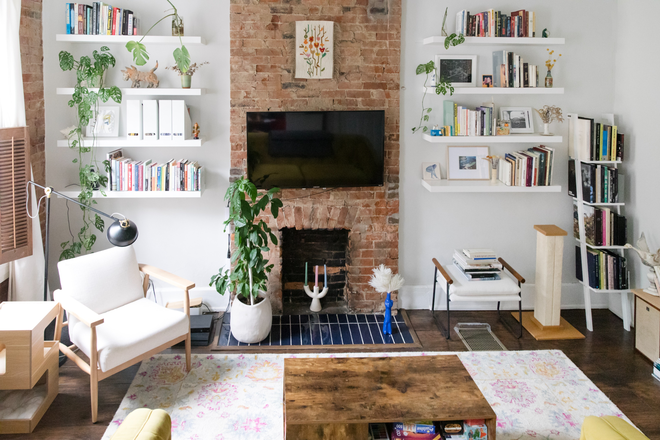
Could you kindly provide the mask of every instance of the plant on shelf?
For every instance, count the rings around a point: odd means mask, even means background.
[[[261,341],[267,336],[270,329],[272,312],[269,300],[261,292],[266,291],[267,277],[273,267],[262,253],[269,251],[269,241],[276,245],[279,241],[263,219],[259,218],[260,214],[270,206],[270,211],[274,219],[278,217],[279,210],[283,205],[280,199],[273,197],[280,189],[272,188],[259,198],[256,186],[246,178],[243,177],[230,184],[224,199],[229,202],[229,218],[224,222],[225,230],[233,225],[234,248],[231,259],[233,266],[231,270],[220,269],[218,273],[212,277],[209,285],[215,287],[219,294],[224,294],[228,290],[235,294],[230,315],[231,332],[238,341],[251,343]]]
[[[181,79],[182,88],[191,88],[191,83],[192,77],[197,70],[202,66],[210,62],[203,62],[201,63],[192,63],[186,72],[181,71],[178,65],[170,66],[166,67],[166,69],[171,70],[178,74]]]
[[[549,131],[549,124],[555,120],[559,122],[563,122],[563,116],[561,108],[554,106],[550,106],[546,105],[541,109],[534,109],[539,115],[541,119],[544,124],[544,131],[541,135],[552,135]]]
[[[142,42],[152,29],[159,23],[169,17],[172,17],[173,27],[176,25],[177,29],[183,30],[182,19],[178,13],[178,10],[170,0],[166,0],[172,7],[171,12],[160,19],[146,31],[139,41],[130,40],[126,45],[127,50],[132,53],[134,62],[137,66],[144,66],[149,59],[149,55],[145,45]],[[174,50],[173,55],[177,66],[181,72],[187,72],[190,67],[190,55],[181,38],[183,34],[182,32],[177,32],[179,38],[180,46]]]
[[[79,201],[85,205],[92,205],[97,203],[92,197],[94,189],[99,189],[104,196],[103,190],[107,184],[107,177],[99,173],[101,167],[96,158],[95,150],[96,138],[95,130],[91,130],[92,136],[85,145],[83,135],[91,121],[95,121],[98,114],[100,101],[104,103],[111,99],[117,103],[122,103],[122,92],[117,86],[105,87],[104,81],[105,75],[108,69],[115,66],[115,60],[108,47],[104,46],[98,51],[94,50],[91,58],[83,55],[79,60],[75,59],[71,53],[62,50],[59,54],[59,64],[63,71],[74,71],[76,75],[76,82],[72,98],[67,102],[69,106],[76,109],[76,122],[67,135],[69,147],[77,151],[77,158],[73,159],[73,163],[78,163],[79,181],[81,189],[78,197]],[[83,212],[83,225],[77,235],[70,240],[61,244],[62,250],[59,260],[72,258],[82,254],[83,250],[90,251],[96,240],[96,236],[92,231],[92,226],[103,233],[104,227],[104,220],[84,206],[80,208]],[[106,159],[102,164],[104,169],[108,172],[110,164]],[[87,85],[98,86],[98,91],[90,90]]]
[[[424,103],[427,92],[427,84],[429,80],[429,75],[433,73],[436,69],[434,61],[432,60],[424,64],[419,64],[416,69],[416,75],[425,74],[424,89],[422,100],[422,111],[418,125],[412,129],[413,134],[417,133],[418,131],[427,132],[429,128],[424,124],[430,120],[429,115],[432,111],[432,107],[426,108]],[[445,95],[449,92],[450,96],[454,94],[454,88],[449,81],[447,81],[445,77],[441,77],[436,83],[435,88],[435,93],[438,95]],[[461,44],[465,41],[465,37],[461,34],[452,33],[452,34],[445,38],[444,45],[446,50],[451,46],[457,46]]]

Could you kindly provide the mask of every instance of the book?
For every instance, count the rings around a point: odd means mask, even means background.
[[[418,433],[435,434],[435,427],[431,421],[423,421],[421,422],[410,422],[406,423],[402,422],[394,423],[393,429],[406,432],[413,433]]]
[[[479,260],[496,260],[497,254],[491,249],[479,249],[473,248],[471,249],[463,249],[463,253],[468,259]]]

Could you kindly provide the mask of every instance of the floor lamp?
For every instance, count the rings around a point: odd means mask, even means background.
[[[27,184],[43,189],[46,197],[45,239],[45,260],[44,283],[44,301],[48,301],[48,286],[47,288],[48,276],[49,242],[50,200],[53,194],[86,208],[98,214],[113,220],[113,222],[107,229],[107,237],[109,242],[115,246],[121,247],[125,247],[130,245],[136,241],[138,237],[138,230],[135,224],[126,218],[118,218],[113,215],[110,215],[62,194],[54,190],[50,187],[44,187],[30,180]]]

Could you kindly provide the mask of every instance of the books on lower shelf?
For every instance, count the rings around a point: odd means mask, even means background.
[[[495,252],[489,249],[465,249],[463,250],[455,250],[453,257],[453,263],[469,281],[480,281],[499,280],[502,267],[501,263],[497,260],[497,256]]]
[[[623,161],[624,157],[624,145],[625,137],[623,133],[618,132],[618,127],[615,125],[597,122],[593,118],[589,118],[578,116],[577,123],[574,123],[573,118],[569,118],[569,151],[571,156],[584,161]],[[577,134],[577,140],[574,141],[574,134]]]
[[[136,18],[131,10],[114,7],[103,2],[93,2],[91,6],[81,3],[65,3],[65,14],[66,34],[85,35],[138,35],[139,31],[139,19]]]
[[[610,208],[604,207],[600,208],[588,205],[583,206],[585,242],[592,246],[622,246],[626,244],[627,240],[627,221],[625,217],[613,212]],[[573,200],[574,222],[574,237],[579,240],[579,222],[577,201]]]
[[[373,423],[369,425],[369,430],[373,440],[459,440],[486,439],[488,436],[485,420],[481,419],[475,420],[430,421],[417,422],[383,423]]]
[[[539,146],[511,153],[507,153],[504,157],[499,159],[498,175],[498,179],[508,186],[521,186],[525,187],[542,186],[552,186],[554,155],[554,149],[540,144]]]
[[[587,253],[588,285],[594,289],[601,290],[624,290],[629,288],[629,273],[626,258],[606,250],[587,249]],[[579,280],[584,282],[582,274],[582,267],[581,250],[580,246],[576,246],[576,276]]]
[[[590,203],[619,203],[619,194],[622,194],[623,175],[619,175],[618,169],[607,165],[581,162],[580,163],[582,178],[582,196],[584,201]],[[576,178],[576,159],[569,159],[568,167],[569,171],[568,193],[573,197],[577,197]]]
[[[504,50],[499,50],[492,53],[493,75],[493,87],[514,88],[534,88],[538,87],[538,66],[529,64],[520,55]]]
[[[473,110],[459,105],[452,101],[445,100],[443,103],[443,126],[441,130],[443,136],[494,136],[496,128],[495,122],[496,116],[493,104],[486,104],[477,107]]]
[[[165,163],[157,163],[152,160],[138,161],[123,156],[122,150],[115,150],[107,154],[107,158],[110,163],[109,184],[110,191],[200,191],[203,174],[203,167],[196,162],[184,159],[175,160],[171,159]]]

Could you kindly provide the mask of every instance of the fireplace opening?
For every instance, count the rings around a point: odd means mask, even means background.
[[[348,313],[346,264],[349,230],[345,229],[327,230],[298,230],[294,228],[283,228],[281,231],[283,315],[312,313],[309,308],[312,300],[303,289],[305,278],[305,263],[307,263],[307,278],[308,284],[312,290],[315,282],[315,265],[319,266],[318,282],[320,291],[324,278],[323,269],[325,264],[327,268],[328,293],[320,300],[322,307],[321,313]]]

